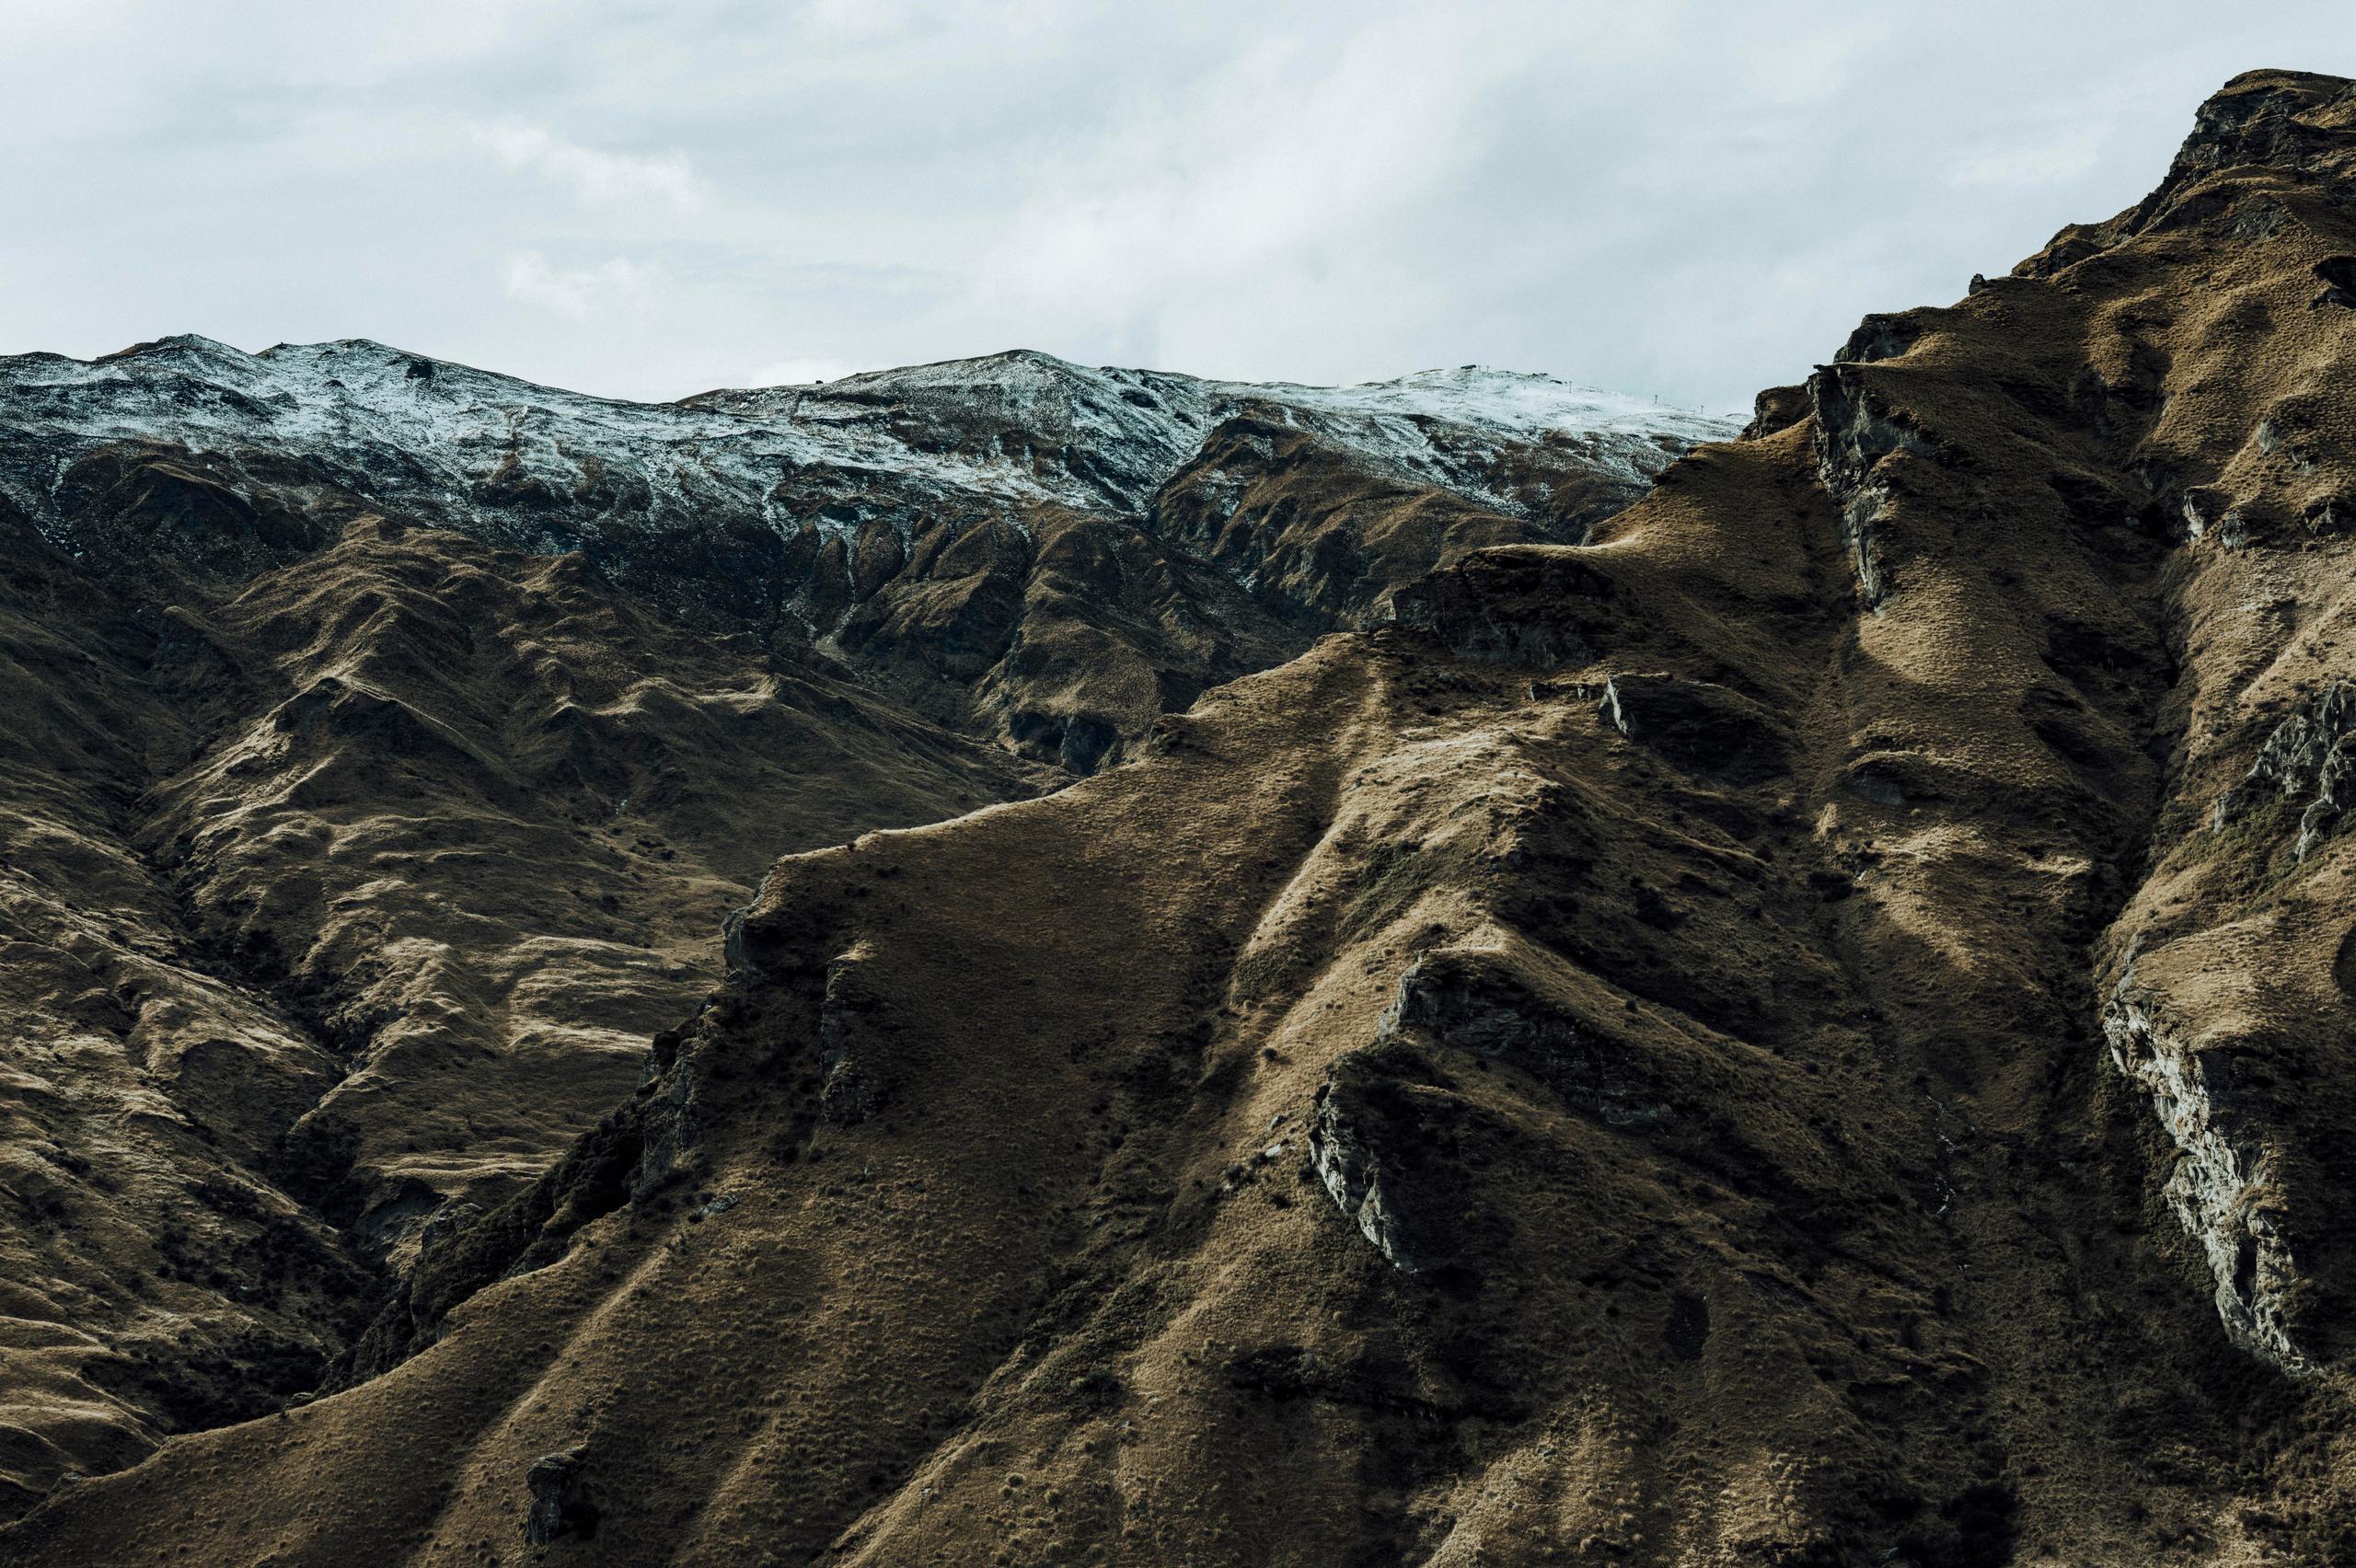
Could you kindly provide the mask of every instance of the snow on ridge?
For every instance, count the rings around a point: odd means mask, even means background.
[[[1639,433],[1687,433],[1696,440],[1725,439],[1733,421],[1659,404],[1633,395],[1565,382],[1550,375],[1467,365],[1454,370],[1423,371],[1391,380],[1330,388],[1277,386],[1267,391],[1339,408],[1376,409],[1526,432],[1583,432],[1608,430]]]
[[[0,485],[22,504],[44,502],[73,461],[106,442],[144,438],[220,452],[262,447],[306,460],[334,483],[383,502],[472,519],[496,536],[515,528],[493,481],[534,480],[557,496],[626,490],[647,522],[684,525],[716,505],[773,514],[781,480],[814,468],[875,475],[912,498],[973,496],[1132,513],[1194,456],[1221,421],[1250,411],[1302,428],[1382,470],[1510,508],[1479,481],[1487,459],[1512,446],[1571,438],[1587,467],[1640,483],[1686,445],[1732,435],[1732,423],[1542,376],[1466,366],[1344,387],[1233,383],[1145,370],[1084,367],[1032,350],[865,373],[821,385],[718,391],[673,403],[629,402],[549,387],[362,340],[273,346],[256,354],[189,334],[87,362],[45,353],[0,358]],[[829,508],[821,527],[855,527]]]
[[[861,374],[824,385],[707,395],[738,407],[772,409],[788,397],[804,417],[837,419],[847,425],[883,418],[879,406],[955,424],[1001,417],[1040,434],[1082,442],[1124,503],[1134,506],[1190,460],[1219,421],[1249,410],[1273,415],[1401,478],[1445,486],[1487,504],[1513,506],[1477,483],[1478,456],[1564,435],[1584,441],[1588,465],[1634,483],[1648,479],[1675,450],[1735,434],[1736,422],[1536,375],[1468,366],[1347,386],[1239,383],[1138,369],[1086,367],[1034,351],[1017,352]]]

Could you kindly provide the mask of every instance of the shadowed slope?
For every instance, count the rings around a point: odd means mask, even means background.
[[[422,1225],[506,1196],[635,1082],[645,1035],[714,982],[718,923],[746,896],[772,846],[837,842],[871,824],[934,819],[1030,788],[1022,767],[833,680],[783,666],[751,644],[687,637],[656,624],[571,559],[528,560],[445,535],[361,519],[337,546],[210,607],[202,597],[144,614],[110,582],[18,531],[0,599],[0,647],[17,701],[6,733],[0,974],[19,1027],[9,1078],[8,1343],[0,1346],[0,1464],[19,1507],[63,1473],[117,1468],[165,1434],[246,1417],[316,1387],[374,1309],[380,1264],[405,1265]]]
[[[1156,723],[1138,760],[1052,796],[781,860],[729,934],[727,983],[653,1049],[644,1083],[525,1194],[436,1239],[367,1337],[355,1386],[284,1415],[178,1441],[135,1470],[61,1494],[0,1540],[34,1561],[1028,1562],[2334,1563],[2356,1550],[2348,1448],[2348,1041],[2344,609],[2356,548],[2340,531],[2356,465],[2342,409],[2356,328],[2335,270],[2356,250],[2356,85],[2258,72],[2208,104],[2161,193],[1948,308],[1872,318],[1800,391],[1764,399],[1756,440],[1696,451],[1584,547],[1484,549],[1395,595],[1398,628],[1338,636]]]
[[[718,925],[775,856],[1026,795],[1114,763],[1159,715],[1235,676],[1280,663],[1447,555],[1498,538],[1552,537],[1621,502],[1709,422],[1538,378],[1470,370],[1355,389],[1246,388],[1016,354],[860,377],[856,384],[640,406],[583,398],[353,341],[241,352],[182,337],[86,363],[41,354],[0,361],[0,516],[9,557],[0,611],[12,768],[0,786],[0,986],[23,1039],[0,1105],[14,1129],[0,1240],[14,1266],[0,1375],[0,1515],[17,1513],[60,1478],[119,1469],[167,1435],[244,1418],[318,1389],[432,1237],[508,1198],[637,1080],[645,1037],[715,982]],[[1246,409],[1292,433],[1246,465],[1261,492],[1313,498],[1334,490],[1415,499],[1441,519],[1371,554],[1322,550],[1338,598],[1311,604],[1278,571],[1258,592],[1248,550],[1214,563],[1148,526],[1153,496],[1205,439]]]

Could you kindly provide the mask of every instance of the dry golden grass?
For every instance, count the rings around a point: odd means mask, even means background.
[[[2356,491],[2346,399],[2356,307],[2317,303],[2316,263],[2356,250],[2356,85],[2269,72],[2230,84],[2155,197],[1949,307],[1883,320],[1812,382],[1797,423],[1687,458],[1587,546],[1487,549],[1394,594],[1400,627],[1332,637],[1156,724],[1135,761],[1056,793],[782,859],[730,934],[725,984],[658,1043],[650,1076],[528,1191],[436,1241],[364,1342],[369,1377],[316,1403],[169,1443],[136,1469],[66,1489],[0,1539],[23,1562],[918,1563],[2339,1563],[2356,1554],[2350,1395],[2349,834],[2293,852],[2281,808],[2209,825],[2281,726],[2343,675],[2350,543],[2322,503]],[[2292,768],[2293,806],[2337,787]],[[548,1539],[524,1535],[537,1472]]]

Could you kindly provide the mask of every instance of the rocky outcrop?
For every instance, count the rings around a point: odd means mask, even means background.
[[[1606,679],[1599,699],[1599,712],[1619,733],[1658,754],[1682,771],[1746,787],[1783,770],[1789,756],[1788,745],[1776,722],[1760,705],[1722,686],[1666,674],[1617,672]]]
[[[1739,432],[1738,439],[1747,441],[1763,439],[1791,427],[1808,416],[1812,408],[1804,384],[1765,388],[1755,396],[1753,416]]]
[[[876,1054],[862,1047],[862,1039],[873,1027],[869,1019],[883,1004],[860,981],[858,957],[847,954],[829,964],[819,1020],[820,1115],[837,1125],[853,1125],[874,1115],[884,1101],[888,1086],[880,1065],[871,1059]]]
[[[2191,1036],[2154,993],[2136,985],[2131,963],[2105,1010],[2102,1021],[2112,1066],[2147,1094],[2178,1156],[2163,1190],[2182,1229],[2200,1247],[2213,1282],[2217,1313],[2229,1337],[2243,1349],[2292,1373],[2307,1370],[2306,1359],[2292,1336],[2287,1298],[2300,1281],[2284,1230],[2284,1215],[2261,1122],[2235,1106],[2235,1055],[2227,1045],[2209,1045]]]
[[[1903,466],[1909,460],[1931,457],[1937,450],[1904,413],[1886,404],[1870,375],[1845,363],[1819,368],[1807,384],[1813,415],[1813,445],[1819,477],[1836,503],[1861,603],[1868,609],[1877,609],[1891,590],[1888,535],[1898,502]]]
[[[585,1539],[594,1536],[598,1512],[585,1496],[583,1449],[578,1447],[541,1456],[525,1471],[527,1499],[522,1531],[527,1546],[546,1546],[569,1536]]]
[[[1423,954],[1405,971],[1376,1039],[1378,1048],[1398,1040],[1417,1043],[1525,1071],[1575,1109],[1616,1128],[1656,1124],[1671,1113],[1642,1066],[1642,1052],[1631,1043],[1574,1019],[1539,994],[1502,956],[1479,950],[1444,949]]]
[[[1583,665],[1597,657],[1615,622],[1616,584],[1601,567],[1572,552],[1498,549],[1479,552],[1450,571],[1437,574],[1400,591],[1392,603],[1395,624],[1428,635],[1453,652],[1479,661],[1545,670]]]
[[[2145,234],[2206,225],[2235,238],[2256,240],[2280,233],[2285,220],[2281,191],[2266,193],[2252,206],[2238,205],[2222,180],[2240,170],[2262,170],[2296,192],[2300,187],[2327,186],[2335,174],[2334,162],[2349,147],[2349,106],[2356,98],[2346,79],[2294,71],[2259,70],[2239,75],[2203,104],[2161,184],[2141,202],[2105,223],[2066,226],[2045,249],[2015,268],[2015,276],[2045,278]]]
[[[1421,1274],[1453,1262],[1463,1194],[1453,1164],[1434,1158],[1442,1146],[1457,1142],[1469,1108],[1444,1086],[1426,1081],[1429,1066],[1404,1050],[1372,1047],[1338,1061],[1317,1098],[1310,1130],[1309,1162],[1333,1201],[1392,1266],[1406,1274]]]
[[[2314,274],[2325,286],[2310,303],[2313,309],[2332,306],[2356,308],[2356,255],[2329,257],[2315,264]]]
[[[1869,363],[1898,358],[1909,352],[1923,336],[1927,326],[1918,313],[1875,313],[1866,316],[1834,356],[1834,363]]]
[[[2212,824],[2217,830],[2246,820],[2271,802],[2298,813],[2291,850],[2293,859],[2304,860],[2321,841],[2333,832],[2356,793],[2356,688],[2337,680],[2320,689],[2270,733],[2244,782],[2219,799],[2212,812]]]
[[[1406,969],[1369,1044],[1339,1059],[1318,1093],[1310,1135],[1310,1162],[1331,1198],[1387,1260],[1403,1273],[1421,1274],[1450,1265],[1479,1211],[1506,1203],[1503,1193],[1484,1197],[1466,1171],[1481,1162],[1465,1150],[1496,1136],[1495,1118],[1459,1091],[1454,1074],[1506,1067],[1529,1075],[1573,1111],[1617,1130],[1648,1127],[1672,1115],[1634,1045],[1572,1018],[1536,992],[1499,952],[1449,948],[1425,953]]]

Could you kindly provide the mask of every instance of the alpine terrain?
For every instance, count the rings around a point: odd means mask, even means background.
[[[1739,432],[1646,402],[1474,367],[1348,388],[1231,385],[1013,354],[654,405],[595,400],[356,340],[245,353],[201,339],[0,362],[0,987],[17,1021],[0,1090],[0,1561],[31,1563],[1652,1564],[2335,1564],[2356,1561],[2356,82],[2268,70],[2226,84],[2150,196],[1942,306],[1874,317]]]

